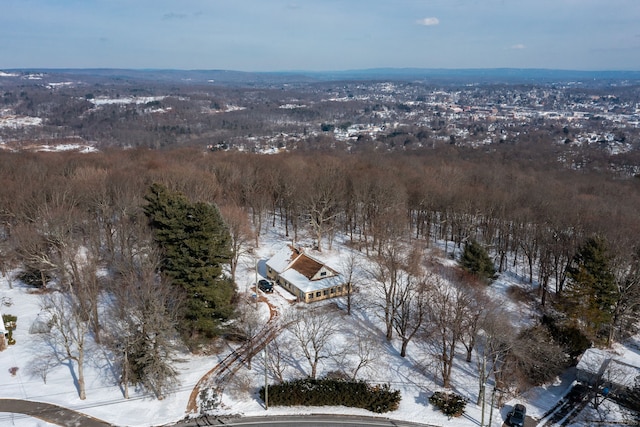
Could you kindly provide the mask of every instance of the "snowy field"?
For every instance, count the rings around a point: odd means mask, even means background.
[[[109,356],[94,345],[89,348],[85,369],[87,399],[79,400],[74,378],[77,367],[65,361],[58,362],[50,358],[45,342],[37,335],[28,332],[40,312],[41,297],[17,281],[2,277],[0,281],[1,313],[19,316],[14,336],[16,343],[0,353],[0,397],[49,402],[77,410],[119,426],[147,426],[167,424],[184,418],[189,397],[198,380],[234,349],[228,347],[216,356],[199,357],[187,354],[182,355],[183,361],[176,366],[180,372],[180,386],[162,401],[130,389],[130,399],[125,399]],[[352,316],[346,316],[342,301],[332,300],[326,304],[336,304],[343,314],[338,314],[342,334],[337,334],[332,346],[337,349],[344,348],[350,344],[350,334],[371,333],[377,350],[376,361],[359,372],[358,377],[374,383],[388,383],[403,394],[399,410],[379,416],[393,419],[447,426],[479,426],[482,409],[475,404],[478,391],[476,362],[466,363],[460,350],[455,362],[452,385],[454,391],[469,399],[464,416],[450,420],[428,404],[428,397],[439,388],[435,365],[424,349],[410,343],[405,359],[399,356],[399,342],[386,343],[379,321],[364,303],[357,304]],[[219,414],[247,415],[319,413],[377,415],[370,412],[342,407],[287,408],[271,407],[266,411],[257,395],[258,388],[264,384],[264,362],[261,354],[254,358],[252,371],[242,367],[225,391]],[[507,401],[501,413],[496,409],[493,413],[493,425],[500,426],[512,405],[518,401],[527,405],[529,415],[539,417],[555,404],[568,389],[574,379],[570,370],[567,375],[548,387],[536,389]],[[264,262],[288,242],[284,237],[274,232],[261,236],[261,247],[239,267],[237,275],[238,291],[248,292],[255,279],[254,262],[258,261],[260,275],[264,275]],[[0,413],[0,426],[46,426],[51,425],[36,419],[17,414]],[[282,315],[293,308],[292,296],[276,285],[275,293],[266,296]],[[516,274],[505,274],[489,288],[495,298],[506,298],[506,289],[519,282]],[[340,260],[350,250],[335,243],[332,249],[313,254],[335,266],[340,266]],[[505,303],[515,318],[527,325],[534,315],[523,305],[510,301]],[[337,357],[324,360],[319,367],[318,376],[345,367],[348,361]],[[299,365],[288,369],[287,376],[306,377],[307,362],[301,359]],[[269,310],[266,304],[259,302],[259,310],[266,322]],[[367,294],[366,286],[361,286],[362,291],[356,297],[365,302]],[[42,365],[50,365],[44,382]],[[489,409],[487,405],[484,422],[489,420]],[[623,347],[617,347],[617,353],[627,353]],[[631,353],[640,358],[637,350]]]

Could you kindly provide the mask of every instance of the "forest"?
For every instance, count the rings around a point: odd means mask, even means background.
[[[211,351],[211,339],[252,335],[225,327],[225,320],[243,316],[233,281],[239,258],[259,246],[261,236],[271,228],[283,229],[288,241],[312,240],[317,251],[330,250],[338,237],[373,263],[367,278],[353,279],[354,283],[376,282],[385,293],[377,306],[387,323],[386,338],[401,337],[403,356],[411,338],[427,335],[423,320],[430,318],[431,336],[450,337],[452,347],[443,346],[439,375],[446,388],[449,383],[455,345],[466,345],[469,360],[488,328],[501,328],[494,317],[473,310],[474,289],[490,286],[495,274],[514,268],[531,287],[511,296],[526,302],[539,316],[539,325],[523,331],[495,332],[497,336],[518,338],[518,344],[494,343],[501,364],[500,381],[531,385],[544,383],[591,345],[608,346],[637,332],[637,313],[640,306],[640,181],[604,170],[573,170],[557,164],[553,146],[503,146],[496,152],[446,145],[440,148],[408,152],[347,152],[322,148],[270,155],[189,148],[161,150],[109,150],[98,153],[0,153],[1,265],[3,274],[19,269],[18,279],[38,289],[57,288],[48,297],[61,333],[74,337],[67,352],[82,366],[82,337],[89,336],[118,355],[124,383],[141,384],[161,398],[177,376],[171,365],[177,344],[197,353]],[[213,235],[218,249],[199,258],[211,261],[208,267],[189,270],[170,257],[179,234],[159,233],[158,222],[170,229],[171,209],[176,206],[177,218],[201,218],[178,226],[179,232],[199,236]],[[461,269],[446,271],[434,264],[426,277],[414,267],[429,262],[420,248],[434,248],[443,241],[442,257],[454,258],[462,252]],[[428,297],[402,294],[408,283],[430,283]],[[431,273],[435,272],[460,285],[452,300]],[[184,284],[200,281],[202,277],[212,291],[210,298]],[[165,207],[165,219],[153,215]],[[191,243],[196,252],[207,243]],[[107,294],[108,310],[102,308]],[[424,301],[418,310],[413,302]]]

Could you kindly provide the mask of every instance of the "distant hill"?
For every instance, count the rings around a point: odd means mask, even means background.
[[[319,78],[362,79],[434,79],[496,81],[569,81],[574,80],[578,81],[591,80],[640,80],[640,71],[587,71],[571,70],[537,69],[498,68],[490,69],[435,69],[413,68],[376,68],[370,69],[317,73],[309,73],[309,75],[315,75]]]
[[[246,72],[229,70],[187,70],[165,69],[119,69],[102,68],[98,69],[16,69],[4,71],[16,74],[18,78],[37,73],[43,74],[43,80],[54,78],[80,79],[85,81],[100,80],[108,80],[113,82],[144,81],[189,84],[204,84],[258,86],[349,80],[383,80],[424,81],[448,84],[477,83],[528,83],[575,82],[607,84],[623,82],[632,83],[640,83],[640,71],[590,71],[568,70],[499,68],[491,69],[437,69],[415,68],[378,68],[357,70],[327,71]],[[10,77],[3,76],[0,83]]]

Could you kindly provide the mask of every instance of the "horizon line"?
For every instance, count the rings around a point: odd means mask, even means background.
[[[374,67],[341,69],[321,70],[289,69],[275,70],[243,70],[228,68],[181,68],[159,67],[53,67],[40,66],[36,67],[12,67],[0,68],[0,70],[11,71],[48,70],[116,70],[141,71],[179,71],[186,72],[211,71],[226,72],[249,73],[261,74],[266,73],[340,73],[374,71],[495,71],[499,70],[512,71],[542,71],[565,72],[598,73],[608,72],[621,73],[640,73],[640,69],[582,69],[560,68],[530,67],[392,67],[388,66]]]

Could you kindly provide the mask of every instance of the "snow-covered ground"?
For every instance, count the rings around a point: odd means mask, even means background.
[[[163,100],[166,96],[150,96],[144,97],[128,96],[130,97],[112,98],[106,97],[102,97],[87,99],[95,105],[100,106],[114,104],[144,104],[155,101],[159,101]]]
[[[74,381],[76,366],[66,363],[54,363],[48,358],[46,346],[37,334],[30,334],[29,329],[39,315],[41,297],[15,279],[10,282],[7,277],[0,277],[0,312],[19,316],[14,336],[16,343],[0,353],[0,397],[49,402],[71,408],[120,426],[148,426],[165,424],[184,418],[189,397],[197,382],[231,351],[231,346],[216,356],[182,355],[183,361],[176,366],[180,372],[180,384],[174,392],[161,401],[140,392],[130,390],[131,399],[124,399],[116,373],[108,356],[94,345],[90,346],[85,367],[87,399],[80,401]],[[460,351],[455,363],[453,378],[453,390],[469,399],[464,416],[449,420],[428,403],[428,397],[439,388],[435,367],[424,349],[416,344],[410,344],[406,358],[399,357],[399,342],[387,343],[374,315],[361,304],[356,307],[352,316],[338,315],[342,334],[337,335],[332,345],[341,349],[351,344],[349,333],[372,333],[378,351],[374,362],[360,372],[357,377],[378,383],[388,383],[403,394],[399,410],[381,415],[388,418],[446,426],[478,426],[482,417],[481,408],[475,404],[478,390],[476,363],[465,363]],[[341,407],[290,408],[272,406],[266,411],[256,392],[265,382],[262,354],[254,358],[252,371],[242,367],[225,391],[219,413],[244,415],[330,413],[376,415],[367,411]],[[501,411],[493,411],[493,425],[500,426],[512,404],[518,401],[526,404],[530,415],[539,417],[555,404],[573,382],[572,371],[550,386],[533,390],[507,403]],[[254,282],[256,261],[260,275],[264,275],[264,262],[289,241],[274,231],[261,235],[261,246],[237,270],[238,291],[246,293]],[[33,426],[49,426],[45,422],[18,414],[0,413],[0,425]],[[267,297],[281,314],[293,307],[292,298],[284,289],[276,287],[275,292]],[[333,247],[315,255],[338,268],[348,248],[334,243]],[[506,298],[506,289],[517,282],[517,275],[503,275],[491,289],[497,297]],[[343,358],[326,359],[319,369],[318,376],[345,366],[349,362]],[[300,360],[299,366],[289,368],[287,376],[304,378],[305,360]],[[510,301],[504,305],[528,319],[531,315],[522,305]],[[261,302],[258,308],[266,323],[269,311],[266,304]],[[44,383],[41,366],[47,363],[52,363]],[[358,298],[366,296],[366,284],[362,284],[362,294]],[[490,410],[487,406],[484,420],[488,422]]]
[[[0,116],[0,127],[3,127],[15,129],[21,128],[29,126],[37,126],[42,125],[42,119],[38,117],[25,116],[9,115]]]

